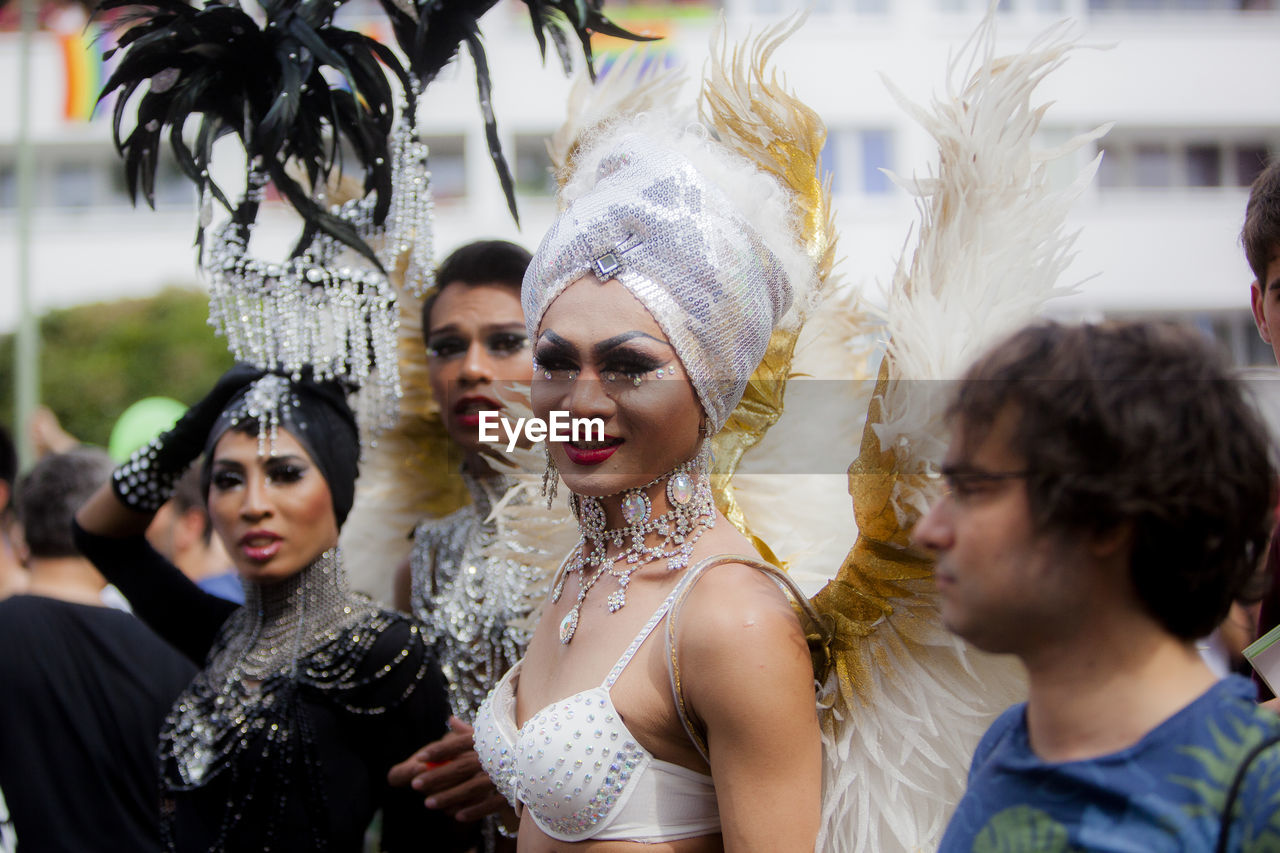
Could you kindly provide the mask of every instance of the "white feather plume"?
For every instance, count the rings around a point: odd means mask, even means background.
[[[893,179],[918,199],[921,221],[916,249],[899,260],[885,309],[892,377],[881,422],[874,427],[883,447],[894,451],[904,480],[894,503],[903,520],[925,511],[930,483],[945,449],[945,431],[940,420],[946,390],[930,380],[956,379],[987,348],[1037,315],[1049,298],[1072,291],[1057,284],[1072,258],[1076,234],[1064,231],[1069,208],[1095,174],[1101,154],[1065,190],[1053,191],[1047,166],[1108,132],[1108,124],[1051,149],[1038,148],[1034,136],[1049,105],[1032,106],[1031,97],[1036,86],[1078,46],[1064,21],[1038,36],[1022,54],[995,56],[995,16],[989,13],[951,65],[946,93],[927,110],[910,102],[889,80],[884,81],[897,101],[938,143],[940,162],[937,176],[916,180]]]
[[[829,853],[880,853],[935,849],[963,788],[972,751],[995,715],[1025,695],[1023,676],[1015,660],[974,651],[942,627],[937,591],[927,562],[906,549],[906,534],[928,504],[947,437],[941,417],[949,388],[939,380],[954,379],[990,345],[1036,316],[1050,297],[1065,291],[1057,284],[1070,259],[1075,235],[1063,232],[1068,208],[1098,167],[1096,158],[1071,187],[1055,193],[1045,165],[1106,132],[1102,128],[1049,151],[1037,148],[1034,136],[1047,106],[1032,106],[1032,91],[1076,46],[1063,24],[1048,30],[1019,55],[996,58],[994,5],[951,66],[946,93],[927,109],[912,104],[889,83],[896,99],[937,141],[941,158],[936,176],[898,183],[917,197],[921,218],[915,250],[900,259],[887,300],[887,382],[867,425],[873,432],[850,476],[851,486],[882,505],[858,507],[858,518],[880,527],[867,530],[829,590],[848,614],[843,680],[832,708],[824,716],[824,805],[819,850]]]
[[[680,101],[681,91],[688,78],[683,67],[657,68],[652,64],[658,60],[654,53],[642,47],[634,47],[598,76],[594,84],[583,71],[577,75],[569,95],[565,120],[546,143],[558,185],[564,187],[578,168],[577,154],[601,138],[611,135],[611,127],[625,119],[653,111],[668,112]]]

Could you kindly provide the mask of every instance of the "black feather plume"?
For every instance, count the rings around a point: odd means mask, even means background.
[[[342,151],[350,152],[362,173],[364,193],[375,193],[374,225],[382,225],[390,207],[392,182],[389,140],[399,98],[405,97],[412,121],[415,92],[428,85],[465,45],[475,62],[478,94],[490,153],[513,217],[517,215],[512,176],[500,144],[491,97],[492,86],[478,22],[497,0],[380,0],[407,61],[406,68],[394,52],[367,36],[333,26],[333,15],[345,0],[259,0],[267,20],[262,27],[232,0],[211,0],[201,7],[178,0],[102,0],[97,11],[125,10],[114,23],[122,58],[99,97],[116,94],[112,135],[124,161],[128,189],[136,204],[139,194],[152,207],[159,149],[166,137],[180,169],[198,188],[229,210],[245,230],[252,226],[259,204],[246,198],[235,206],[208,173],[215,141],[229,133],[240,137],[251,171],[267,175],[305,221],[295,254],[303,254],[316,234],[326,233],[378,264],[371,249],[350,223],[332,214],[284,168],[289,161],[300,165],[310,187],[321,187],[343,170]],[[600,0],[525,0],[543,58],[549,37],[568,70],[567,30],[578,36],[589,71],[594,78],[590,36],[594,31],[633,40],[649,40],[611,24],[602,14]],[[189,122],[196,122],[193,144],[186,134]],[[203,224],[197,229],[196,244],[203,247]],[[337,75],[343,85],[331,85],[327,76]],[[130,104],[137,108],[130,125]]]
[[[391,177],[388,138],[395,115],[396,92],[388,78],[388,69],[406,91],[407,74],[389,50],[367,36],[331,26],[333,2],[263,3],[267,23],[263,28],[237,6],[211,3],[199,9],[177,0],[104,0],[99,11],[130,7],[136,11],[121,19],[119,47],[125,54],[99,96],[118,93],[112,122],[115,142],[124,159],[129,190],[135,201],[139,193],[152,206],[158,149],[166,133],[179,167],[203,194],[207,190],[222,205],[232,210],[227,194],[208,175],[213,143],[228,132],[238,135],[252,167],[266,172],[311,228],[329,234],[373,260],[373,252],[349,225],[340,227],[283,168],[291,160],[301,164],[312,186],[322,185],[341,165],[339,151],[345,139],[363,171],[365,190],[379,189],[377,215],[384,218],[390,202]],[[193,148],[183,141],[188,120],[200,120]],[[342,78],[345,88],[331,86],[321,71],[326,67]],[[136,117],[127,128],[128,102],[136,102]],[[303,253],[309,240],[303,240],[294,251]]]

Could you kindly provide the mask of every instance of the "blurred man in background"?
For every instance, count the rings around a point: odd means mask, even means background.
[[[160,850],[157,751],[160,726],[174,700],[195,672],[193,665],[130,614],[104,606],[101,595],[106,579],[75,549],[70,525],[75,511],[109,476],[114,465],[103,451],[79,447],[67,453],[46,455],[18,484],[16,505],[29,553],[30,583],[26,593],[0,601],[0,676],[6,699],[0,703],[0,782],[22,850],[91,853],[95,851],[156,851]]]
[[[204,497],[200,488],[200,466],[194,464],[177,482],[172,498],[159,509],[146,532],[146,538],[153,547],[202,589],[227,600],[243,604],[244,593],[238,576],[231,567],[231,561],[219,540],[212,536],[212,528]]]
[[[15,513],[13,509],[14,486],[17,472],[17,457],[14,442],[6,430],[0,426],[0,599],[25,591],[28,580],[27,573],[22,563],[20,537]]]

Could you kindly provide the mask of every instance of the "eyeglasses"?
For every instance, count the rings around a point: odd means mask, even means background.
[[[960,502],[989,492],[995,484],[1011,480],[1024,479],[1032,473],[1028,470],[1006,471],[988,471],[967,466],[944,466],[940,471],[944,484],[944,495]]]

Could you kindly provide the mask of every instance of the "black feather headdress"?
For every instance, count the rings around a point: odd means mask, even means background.
[[[465,44],[476,65],[478,93],[490,151],[513,217],[516,211],[512,178],[500,145],[491,102],[491,86],[478,20],[497,0],[381,0],[408,66],[390,49],[368,36],[332,25],[341,0],[261,0],[266,23],[260,24],[234,1],[212,0],[200,8],[179,0],[103,0],[98,10],[130,10],[116,20],[123,57],[99,97],[116,93],[113,127],[116,144],[125,162],[127,186],[136,203],[139,193],[151,205],[159,150],[166,135],[181,171],[195,184],[203,200],[208,192],[245,227],[255,220],[258,206],[250,199],[234,205],[208,173],[214,141],[229,133],[239,136],[252,170],[263,172],[306,223],[294,254],[304,253],[317,233],[324,233],[380,264],[362,236],[318,201],[312,188],[322,187],[346,165],[359,167],[365,193],[377,196],[372,223],[382,226],[392,201],[390,135],[399,107],[412,123],[417,91],[429,84]],[[610,23],[601,12],[600,0],[527,0],[536,37],[544,56],[548,32],[566,68],[571,65],[565,29],[577,36],[592,74],[591,33],[645,40]],[[306,175],[306,188],[286,172],[285,163],[293,163]],[[187,141],[188,122],[198,119],[193,145]],[[136,115],[126,136],[130,106],[136,99]],[[355,157],[356,164],[341,163],[344,151]],[[203,243],[203,218],[196,241]]]
[[[479,19],[497,0],[381,0],[405,59],[371,37],[334,25],[334,16],[346,0],[260,0],[253,15],[236,0],[210,0],[196,6],[182,0],[102,0],[99,12],[122,12],[115,21],[121,58],[99,98],[114,94],[113,135],[124,161],[129,192],[153,205],[158,154],[166,138],[180,169],[196,186],[201,201],[196,241],[211,287],[211,323],[226,337],[234,356],[265,368],[295,372],[309,366],[320,378],[343,376],[363,386],[373,379],[375,423],[393,420],[399,391],[395,295],[386,271],[401,266],[411,287],[421,290],[431,277],[431,206],[426,148],[414,130],[417,95],[465,45],[476,66],[478,93],[490,151],[512,214],[516,215],[513,182],[499,143]],[[607,22],[597,0],[526,0],[544,58],[548,33],[567,68],[569,31],[577,36],[590,69],[592,31],[639,39]],[[273,264],[250,258],[249,240],[268,184],[302,217],[302,231],[288,261]],[[243,192],[236,200],[210,176],[215,142],[234,134],[247,157]],[[338,178],[358,175],[356,197],[333,205],[327,194]],[[205,249],[215,201],[231,214]],[[364,258],[357,265],[343,262],[353,252]]]

